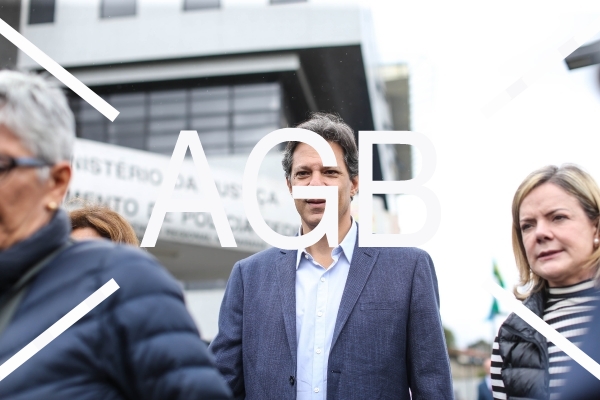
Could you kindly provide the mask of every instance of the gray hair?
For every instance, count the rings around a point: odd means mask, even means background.
[[[75,126],[73,114],[69,107],[65,94],[57,85],[53,85],[46,79],[38,75],[23,73],[15,71],[3,70],[0,74],[0,124],[6,127],[20,140],[23,145],[37,157],[50,163],[55,163],[61,161],[70,161],[73,147]]]
[[[316,133],[329,142],[334,142],[338,144],[342,147],[345,164],[351,179],[358,176],[358,151],[355,139],[354,131],[337,115],[326,113],[317,112],[312,114],[310,119],[298,125],[297,128],[301,128],[309,130]],[[293,160],[293,154],[297,146],[301,142],[288,142],[284,151],[282,163],[286,179],[290,179]]]

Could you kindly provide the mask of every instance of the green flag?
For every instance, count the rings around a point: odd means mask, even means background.
[[[502,288],[506,288],[495,260],[493,260],[493,274],[496,281]],[[499,304],[498,303],[495,297],[494,297],[488,320],[492,320],[495,316],[500,314]]]

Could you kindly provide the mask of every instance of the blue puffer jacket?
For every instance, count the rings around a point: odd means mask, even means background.
[[[22,400],[37,399],[157,399],[229,399],[230,394],[227,384],[214,367],[212,359],[185,307],[179,285],[151,256],[133,247],[117,245],[103,240],[74,243],[43,268],[32,282],[11,321],[0,337],[0,364],[4,362],[112,278],[121,287],[80,320],[0,382],[0,399]],[[0,297],[12,286],[26,270],[67,241],[70,233],[68,217],[64,211],[58,211],[50,223],[29,238],[0,253]]]

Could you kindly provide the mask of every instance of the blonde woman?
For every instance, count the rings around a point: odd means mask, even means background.
[[[520,274],[520,286],[525,287],[526,293],[514,291],[527,307],[570,340],[576,344],[587,331],[598,294],[595,284],[598,274],[598,264],[600,257],[598,228],[599,220],[600,189],[591,176],[575,165],[564,165],[560,167],[548,166],[531,173],[519,187],[513,199],[512,212],[513,219],[512,234],[513,251]],[[516,315],[512,313],[500,328],[493,348],[491,373],[495,399],[556,399],[567,372],[570,359],[566,354]]]

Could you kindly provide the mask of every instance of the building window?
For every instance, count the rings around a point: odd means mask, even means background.
[[[270,0],[270,3],[273,4],[281,4],[294,3],[307,2],[307,0]]]
[[[220,0],[184,0],[184,11],[193,10],[207,9],[216,8],[220,8]]]
[[[55,4],[55,0],[30,0],[29,9],[28,24],[50,23],[54,22]]]
[[[172,153],[181,130],[197,130],[206,154],[248,154],[259,140],[267,134],[284,126],[282,115],[281,87],[279,83],[263,83],[257,84],[202,87],[164,90],[152,90],[143,92],[110,94],[102,97],[121,112],[115,122],[110,122],[86,102],[75,96],[70,99],[72,109],[76,117],[78,137],[169,155]]]
[[[131,16],[136,14],[136,0],[101,0],[101,18],[107,18],[127,16]]]

